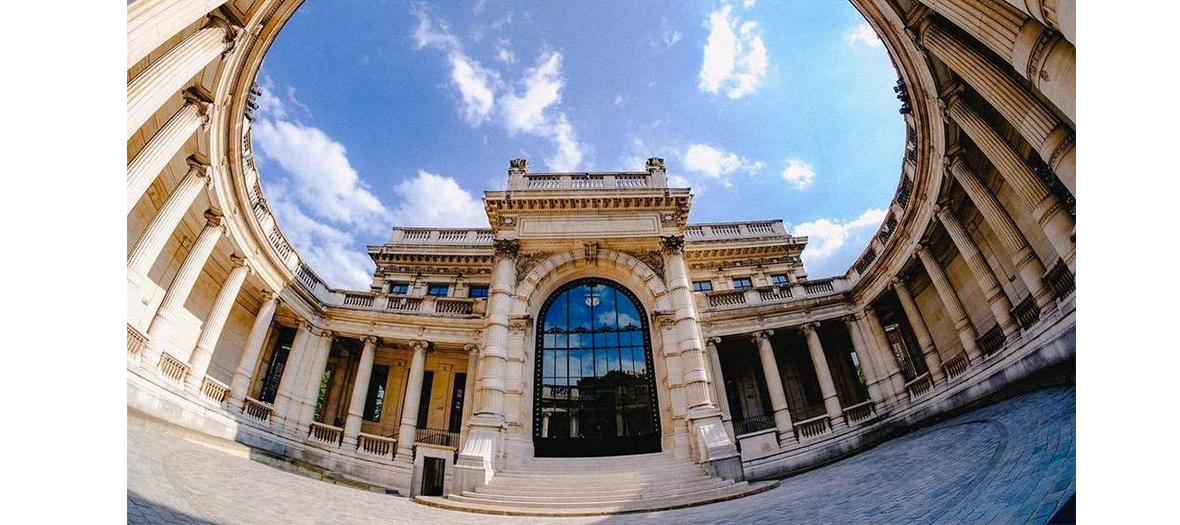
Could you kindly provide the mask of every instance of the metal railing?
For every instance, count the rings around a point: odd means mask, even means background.
[[[734,431],[735,435],[743,435],[777,427],[773,416],[769,415],[755,415],[746,417],[740,421],[734,422]]]
[[[415,443],[420,443],[446,447],[457,448],[459,433],[443,429],[425,428],[415,428]]]

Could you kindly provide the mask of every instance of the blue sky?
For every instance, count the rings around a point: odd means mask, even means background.
[[[385,242],[392,226],[487,226],[480,199],[483,190],[504,188],[508,159],[526,157],[533,171],[639,171],[648,156],[665,157],[673,183],[691,187],[695,196],[691,222],[781,218],[798,234],[812,238],[803,257],[812,278],[841,274],[855,260],[882,219],[899,177],[905,127],[891,88],[898,78],[882,45],[850,3],[826,0],[784,1],[571,2],[413,1],[308,0],[291,19],[268,54],[258,81],[263,90],[253,134],[265,191],[285,233],[314,270],[335,287],[367,288],[373,268],[364,246]]]

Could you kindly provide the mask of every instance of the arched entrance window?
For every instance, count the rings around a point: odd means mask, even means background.
[[[609,280],[590,278],[568,283],[553,293],[542,306],[537,329],[533,427],[535,453],[538,457],[619,455],[658,452],[660,448],[660,426],[648,323],[641,304],[629,290]]]

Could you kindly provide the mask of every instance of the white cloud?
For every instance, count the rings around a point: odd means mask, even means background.
[[[747,9],[750,9],[754,7],[756,3],[756,0],[743,0],[743,7]]]
[[[666,47],[670,48],[683,39],[683,34],[677,29],[671,28],[669,29],[665,29],[663,33],[663,40]]]
[[[732,13],[732,6],[724,5],[721,9],[710,14],[708,27],[710,32],[705,45],[701,69],[699,87],[707,92],[716,94],[724,90],[727,97],[734,99],[751,94],[760,87],[768,67],[768,57],[767,50],[759,33],[757,23],[752,21],[742,22],[740,18]]]
[[[391,213],[397,225],[413,226],[456,227],[470,226],[475,227],[489,227],[482,202],[460,187],[453,178],[439,175],[420,170],[415,178],[402,181],[393,189],[403,202]]]
[[[625,102],[625,97],[621,94],[617,94],[613,100],[614,105],[618,106],[619,105],[623,104],[624,100]]]
[[[807,163],[799,159],[790,159],[781,173],[782,178],[793,188],[800,190],[810,187],[814,179],[815,173],[812,167]]]
[[[493,108],[495,99],[494,88],[500,82],[499,75],[495,72],[485,68],[478,62],[465,54],[457,38],[451,33],[448,25],[444,22],[435,23],[424,10],[419,9],[412,11],[419,19],[419,24],[413,35],[416,47],[420,49],[428,47],[445,51],[451,67],[451,80],[459,92],[463,102],[462,113],[465,119],[473,126],[478,126],[487,120]]]
[[[516,61],[515,54],[510,50],[511,42],[506,39],[500,39],[497,44],[496,49],[496,59],[505,64],[512,64]]]
[[[860,43],[870,47],[881,47],[883,44],[877,34],[867,22],[862,22],[846,35],[846,39],[849,45],[853,45]]]
[[[685,153],[683,163],[686,170],[704,174],[714,178],[721,178],[726,175],[742,170],[752,174],[756,173],[762,169],[763,165],[762,161],[750,161],[736,154],[727,152],[706,144],[691,144]],[[727,186],[729,181],[723,181]]]
[[[828,258],[839,252],[852,235],[863,231],[867,228],[874,228],[882,222],[887,214],[886,210],[874,209],[869,209],[853,220],[845,222],[838,219],[832,220],[823,218],[810,222],[798,224],[794,229],[793,234],[799,236],[805,236],[809,237],[807,246],[802,255],[805,265]]]

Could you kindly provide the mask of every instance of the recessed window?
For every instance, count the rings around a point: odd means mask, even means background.
[[[367,391],[366,400],[363,413],[363,419],[370,421],[379,421],[383,409],[385,393],[385,387],[388,377],[389,367],[382,365],[374,365],[372,371]]]
[[[788,284],[788,278],[786,274],[771,275],[771,283],[774,285],[781,285]]]
[[[733,278],[733,285],[734,289],[738,290],[742,290],[751,288],[752,284],[751,279],[747,277],[740,278]]]
[[[427,295],[431,296],[440,297],[446,297],[448,294],[448,285],[442,284],[432,284],[428,286]]]
[[[692,283],[694,292],[708,292],[713,290],[712,286],[711,281],[706,280],[704,281],[695,281]]]
[[[469,298],[484,298],[488,297],[489,291],[489,286],[470,286],[469,289]]]
[[[391,282],[389,285],[389,293],[395,295],[404,295],[408,293],[408,283],[395,283]]]

